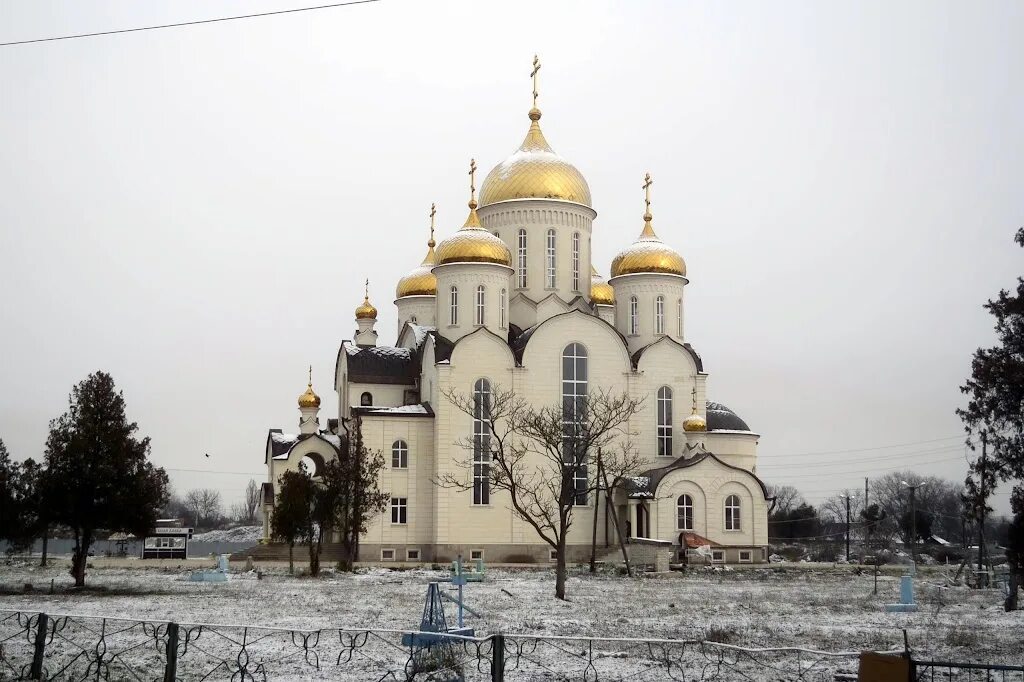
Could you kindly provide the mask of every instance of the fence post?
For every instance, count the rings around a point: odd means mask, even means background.
[[[29,673],[29,679],[38,680],[42,679],[43,658],[45,646],[45,642],[48,629],[48,616],[44,613],[40,613],[38,617],[33,659],[31,665]]]
[[[167,629],[166,662],[164,674],[164,682],[175,682],[176,678],[177,659],[178,651],[179,627],[177,623],[169,622]]]
[[[499,633],[491,636],[492,645],[491,678],[492,682],[504,682],[505,640],[503,634]]]

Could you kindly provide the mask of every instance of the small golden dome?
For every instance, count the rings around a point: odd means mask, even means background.
[[[588,206],[592,205],[590,189],[583,175],[571,164],[553,152],[539,126],[541,112],[535,107],[528,112],[531,123],[527,134],[519,149],[491,170],[482,184],[480,199],[483,206],[503,201],[524,198],[556,199],[578,203]]]
[[[434,228],[435,205],[431,206],[431,227],[430,238],[428,242],[428,251],[421,264],[399,280],[396,289],[396,299],[410,296],[435,296],[437,288],[436,276],[432,272],[432,268],[438,263],[435,251]]]
[[[706,420],[704,418],[697,414],[695,406],[692,412],[683,422],[683,428],[685,432],[703,432],[707,430]]]
[[[614,305],[615,300],[614,295],[614,290],[598,272],[592,266],[592,274],[590,294],[591,302],[595,305]]]
[[[650,211],[650,191],[651,181],[649,173],[645,179],[644,187],[646,194],[645,200],[646,208],[643,218],[645,222],[642,232],[634,243],[619,253],[612,261],[611,270],[612,277],[638,273],[662,273],[686,276],[686,265],[681,255],[666,245],[655,233],[651,224],[653,217]]]
[[[511,255],[508,248],[502,240],[483,228],[476,211],[475,187],[471,179],[471,198],[469,202],[470,211],[464,226],[458,231],[438,244],[436,255],[438,265],[451,263],[470,262],[493,263],[511,267]],[[471,178],[476,170],[475,161],[471,161]]]
[[[378,311],[370,302],[368,298],[368,292],[364,297],[364,301],[355,310],[355,319],[376,319]]]
[[[310,365],[309,372],[309,380],[306,391],[298,397],[298,406],[301,408],[319,408],[321,401],[320,397],[313,391],[311,380],[312,367]]]

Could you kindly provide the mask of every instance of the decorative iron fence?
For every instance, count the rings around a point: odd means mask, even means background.
[[[712,641],[501,634],[478,638],[444,634],[380,629],[327,628],[310,630],[227,624],[186,623],[0,610],[0,680],[15,679],[41,680],[232,680],[247,682],[289,679],[425,681],[584,680],[672,680],[676,681],[776,679],[831,682],[837,679],[855,679],[859,652],[825,652],[802,648],[747,648]],[[913,680],[1004,680],[1024,682],[1024,668],[917,662]]]
[[[918,682],[940,680],[947,682],[1024,682],[1024,665],[978,664],[935,661],[920,661],[911,659],[911,681]]]

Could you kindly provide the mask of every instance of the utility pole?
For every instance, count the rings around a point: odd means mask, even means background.
[[[916,534],[916,490],[927,485],[923,483],[910,484],[905,481],[901,481],[901,484],[908,488],[910,492],[911,520],[911,539],[910,537],[912,557],[915,571],[917,566],[916,553],[917,532]]]
[[[979,572],[983,570],[983,561],[985,549],[985,527],[986,505],[985,480],[985,473],[987,461],[987,432],[983,430],[981,434],[982,446],[982,453],[980,463],[980,503],[979,537],[978,568]]]
[[[869,506],[869,478],[865,476],[865,491],[864,510]]]
[[[838,496],[845,499],[846,515],[846,530],[845,534],[846,556],[846,561],[850,562],[850,530],[851,526],[850,509],[850,503],[851,495],[843,493]]]

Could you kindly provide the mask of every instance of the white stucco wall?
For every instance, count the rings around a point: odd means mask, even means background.
[[[508,315],[508,300],[512,293],[510,279],[511,269],[504,266],[488,263],[453,263],[435,267],[433,271],[437,278],[438,288],[435,318],[439,322],[436,326],[441,334],[450,340],[455,341],[481,327],[476,322],[476,288],[482,284],[485,288],[485,307],[484,326],[495,333],[507,335]],[[454,284],[458,289],[458,318],[456,324],[450,324],[451,288]],[[505,322],[501,323],[500,291],[504,289],[506,293],[505,302]]]
[[[394,300],[397,311],[397,334],[401,333],[404,323],[409,322],[425,326],[436,326],[436,317],[437,305],[435,296],[408,296]]]
[[[683,300],[683,315],[685,319],[685,307],[684,290],[687,279],[680,276],[661,273],[657,274],[635,274],[613,277],[609,281],[615,293],[615,326],[626,337],[631,353],[663,336],[668,336],[682,342],[684,337],[680,333],[680,322],[678,301]],[[664,334],[656,334],[655,321],[656,299],[659,295],[664,297]],[[637,330],[635,334],[630,332],[630,298],[636,296],[638,305]]]

